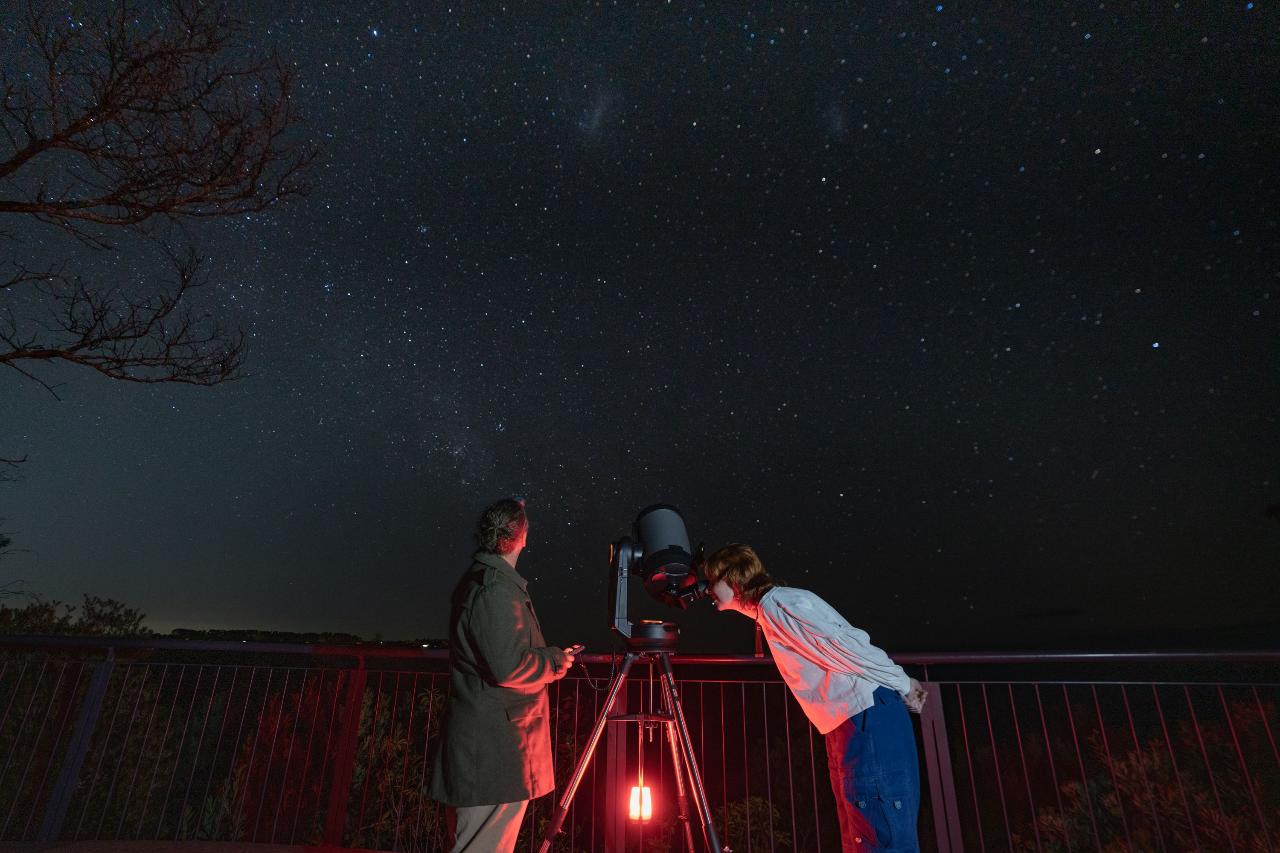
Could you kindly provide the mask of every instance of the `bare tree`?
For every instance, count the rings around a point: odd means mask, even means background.
[[[305,190],[298,177],[314,152],[297,141],[290,70],[277,57],[247,58],[237,39],[242,26],[221,7],[192,0],[170,0],[159,18],[144,16],[131,2],[115,2],[97,19],[77,20],[37,0],[30,0],[4,51],[7,66],[0,79],[0,214],[29,217],[60,230],[94,251],[112,250],[117,234],[159,241],[156,227],[259,212]],[[211,385],[236,377],[242,369],[243,334],[194,309],[189,294],[204,282],[199,255],[183,240],[183,248],[164,247],[173,275],[136,289],[93,281],[65,267],[25,263],[13,253],[8,273],[0,271],[0,364],[55,391],[32,371],[36,364],[59,361],[88,367],[112,378],[136,382]],[[0,244],[19,245],[12,231],[0,231]]]

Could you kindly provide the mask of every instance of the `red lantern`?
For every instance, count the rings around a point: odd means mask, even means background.
[[[643,785],[631,787],[630,795],[629,816],[632,821],[650,822],[652,815],[652,803],[650,787]]]

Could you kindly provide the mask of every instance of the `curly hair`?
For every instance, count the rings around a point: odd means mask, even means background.
[[[485,509],[479,517],[474,536],[478,549],[483,552],[502,555],[512,553],[527,530],[528,522],[523,501],[513,498],[508,498],[496,502]]]
[[[702,568],[709,583],[714,585],[718,581],[723,580],[740,600],[755,604],[771,589],[782,584],[770,576],[756,552],[748,545],[733,543],[720,548],[709,557]]]

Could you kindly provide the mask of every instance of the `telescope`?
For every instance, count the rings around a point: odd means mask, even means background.
[[[683,609],[698,600],[710,595],[707,582],[698,576],[702,561],[701,546],[696,556],[692,551],[684,520],[677,508],[666,504],[654,504],[640,511],[633,525],[634,538],[624,537],[610,546],[612,629],[622,637],[627,648],[643,651],[674,651],[678,638],[678,625],[658,620],[630,621],[628,608],[629,579],[637,575],[650,596],[668,606]]]
[[[634,538],[624,537],[610,547],[612,629],[622,637],[626,650],[620,670],[612,676],[607,697],[557,808],[552,814],[539,852],[548,853],[561,830],[573,799],[608,723],[637,723],[641,729],[661,726],[667,737],[676,786],[677,826],[682,827],[686,852],[694,853],[694,822],[689,813],[686,791],[692,792],[697,810],[697,820],[707,851],[731,853],[718,836],[680,700],[670,659],[678,641],[678,625],[660,620],[629,620],[627,600],[630,577],[638,576],[650,596],[666,605],[683,609],[699,599],[710,595],[707,582],[698,576],[702,562],[701,545],[696,557],[691,548],[684,520],[676,507],[657,503],[641,510],[633,525]],[[650,661],[649,710],[636,713],[613,711],[632,667],[637,660]],[[661,707],[654,707],[653,662],[660,663]],[[637,813],[643,813],[641,797],[649,792],[642,784],[634,789]]]

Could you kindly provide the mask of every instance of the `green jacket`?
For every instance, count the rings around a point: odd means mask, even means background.
[[[477,552],[470,568],[463,575],[452,593],[450,626],[451,660],[450,669],[451,693],[447,703],[440,744],[433,765],[428,797],[455,806],[489,805],[533,799],[554,790],[554,769],[549,730],[549,706],[546,685],[556,679],[555,671],[565,658],[561,649],[547,647],[527,590],[527,582],[500,555]]]

